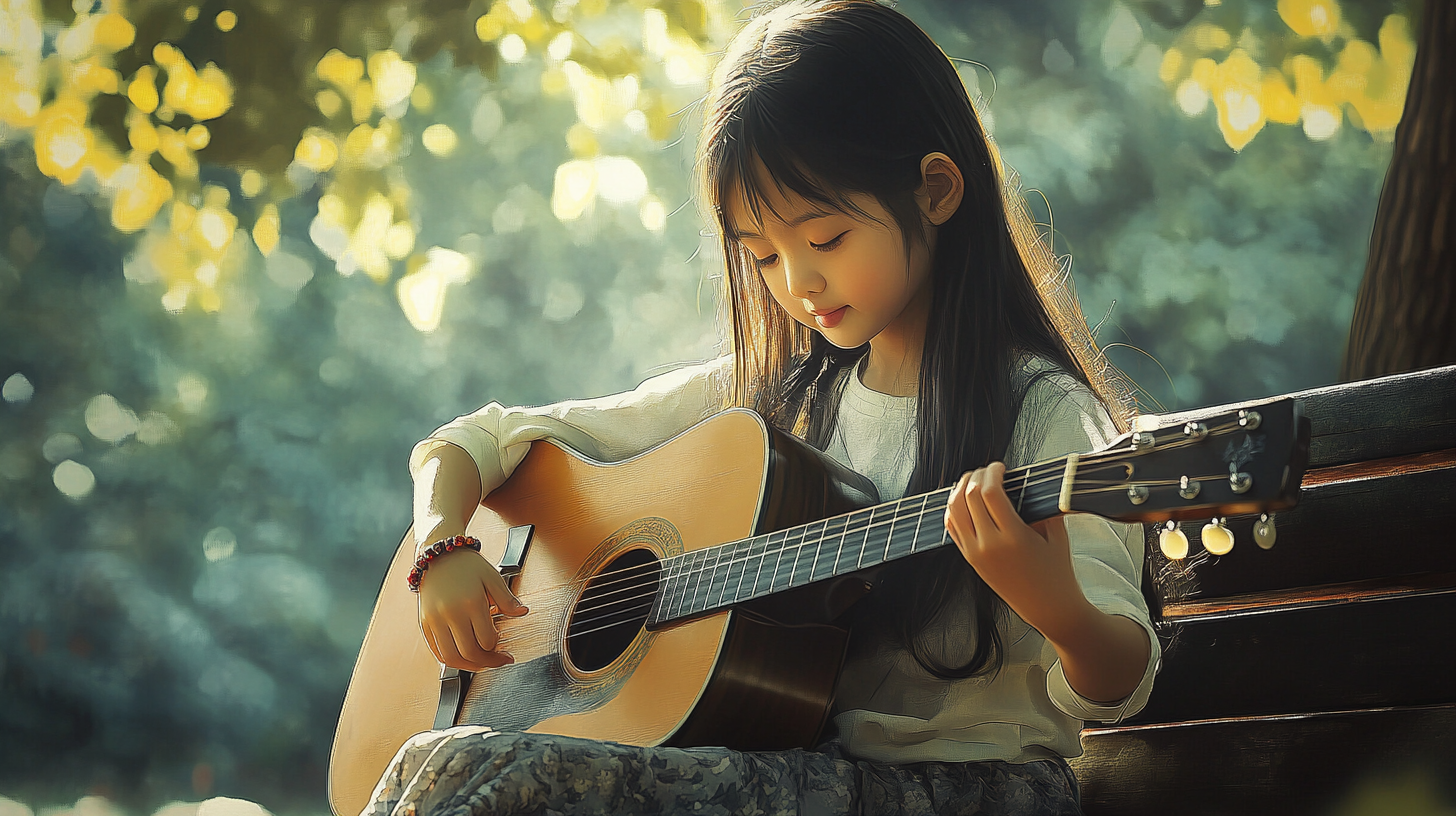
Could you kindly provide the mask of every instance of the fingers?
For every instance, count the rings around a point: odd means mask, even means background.
[[[449,621],[449,628],[456,647],[464,660],[463,668],[473,670],[490,666],[496,662],[497,655],[483,647],[479,641],[473,622],[468,617],[463,619],[453,619]],[[496,638],[493,627],[489,631],[489,639],[493,647]]]
[[[477,610],[472,613],[471,621],[476,641],[484,650],[486,658],[482,665],[488,668],[495,668],[514,663],[514,658],[510,653],[500,649],[502,639],[488,613],[482,613]]]
[[[438,660],[444,665],[455,668],[469,669],[469,662],[461,655],[449,630],[446,628],[440,633],[436,635],[428,624],[424,628],[428,639],[432,644]]]
[[[496,569],[492,568],[485,571],[483,582],[489,596],[501,613],[509,617],[517,617],[526,614],[529,610],[513,593],[504,579]]]
[[[957,481],[948,497],[945,514],[945,528],[962,552],[974,541],[974,527],[965,503],[964,495],[971,472],[963,473]]]
[[[990,517],[999,529],[1015,528],[1021,519],[1011,502],[1004,486],[1005,465],[1000,462],[993,462],[979,472],[982,477],[982,498]]]
[[[965,492],[965,504],[975,528],[975,534],[978,539],[996,536],[1000,531],[1000,527],[992,518],[986,506],[987,471],[983,468],[972,473]]]

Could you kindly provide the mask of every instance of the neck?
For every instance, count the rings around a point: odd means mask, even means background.
[[[861,378],[862,383],[871,390],[893,396],[912,396],[918,393],[920,369],[930,304],[930,285],[925,285],[911,301],[897,319],[870,340],[870,349]]]
[[[784,591],[945,546],[951,541],[944,525],[945,506],[952,488],[947,487],[834,517],[699,550],[664,559],[661,586],[654,599],[649,627]],[[1063,494],[1076,472],[1078,457],[1073,456],[1008,471],[1004,483],[1007,494],[1023,520],[1032,523],[1060,514]]]

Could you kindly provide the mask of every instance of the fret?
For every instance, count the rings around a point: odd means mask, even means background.
[[[846,523],[846,529],[842,542],[841,550],[836,566],[836,574],[844,574],[858,568],[863,556],[863,551],[868,539],[869,532],[872,527],[876,508],[871,507],[867,512],[861,511],[849,516]]]
[[[869,521],[865,526],[865,537],[859,543],[859,557],[854,559],[856,571],[865,564],[865,553],[869,548],[869,542],[886,531],[881,527],[885,525],[884,519],[879,520],[879,527],[875,526],[875,511],[879,510],[879,507],[870,507],[869,512]],[[885,507],[885,516],[890,516],[890,525],[894,527],[895,507]]]
[[[746,550],[751,547],[753,538],[746,541],[740,541],[725,545],[725,549],[729,551],[726,561],[724,591],[719,601],[720,605],[733,603],[738,597],[747,563]]]
[[[790,586],[801,586],[808,583],[812,580],[813,567],[818,557],[818,545],[823,536],[828,524],[828,520],[820,520],[817,531],[811,526],[807,528],[794,559],[794,567],[791,575]]]
[[[766,570],[769,575],[769,586],[763,587],[763,595],[769,595],[774,592],[779,583],[779,571],[783,566],[783,551],[788,548],[789,539],[794,538],[794,530],[783,530],[783,537],[779,541],[769,545],[769,555],[773,555],[773,566]],[[773,542],[772,537],[768,541]]]
[[[680,613],[688,613],[694,611],[701,603],[701,599],[705,593],[704,582],[709,573],[705,573],[706,564],[714,554],[712,549],[702,549],[694,552],[686,577],[687,581],[684,587],[683,596],[680,600]]]
[[[925,501],[922,505],[921,511],[917,517],[915,531],[910,541],[909,554],[915,553],[919,544],[921,543],[921,532],[924,521],[930,509],[929,500],[931,494],[926,494]],[[943,528],[943,520],[941,525]]]
[[[679,566],[681,578],[675,592],[675,597],[671,603],[669,611],[672,616],[682,615],[690,597],[695,590],[697,581],[697,568],[703,557],[703,550],[686,553]]]
[[[880,552],[881,553],[876,563],[883,563],[889,559],[889,552],[891,544],[899,518],[904,500],[902,499],[896,501],[896,502],[890,513],[891,517],[888,528],[885,532],[884,546]]]
[[[816,543],[814,561],[808,581],[817,581],[835,575],[838,555],[842,548],[847,522],[847,518],[842,516],[827,520],[824,536]]]
[[[761,568],[762,560],[762,553],[766,550],[767,535],[759,535],[748,540],[748,546],[740,552],[743,565],[733,598],[735,602],[744,600],[752,595],[754,583]]]
[[[749,597],[760,597],[768,593],[774,576],[773,567],[769,564],[777,565],[777,555],[783,542],[787,537],[787,531],[778,531],[763,538],[764,544],[758,555],[758,560],[754,579],[750,586]]]
[[[905,523],[899,526],[896,531],[898,539],[893,539],[887,542],[885,553],[886,560],[897,558],[913,553],[921,522],[924,516],[927,497],[922,494],[919,498],[919,508],[910,512],[914,519],[914,524]]]
[[[778,565],[775,570],[775,576],[770,591],[775,591],[796,586],[794,582],[794,574],[808,533],[809,525],[790,530],[781,549]]]
[[[705,610],[717,606],[712,599],[717,598],[721,604],[721,597],[726,587],[726,570],[720,569],[724,552],[728,547],[721,545],[710,548],[710,556],[704,561],[701,584],[703,591],[694,606],[697,611]]]
[[[669,557],[662,560],[659,581],[649,613],[649,620],[660,620],[667,611],[674,589],[674,582],[678,580],[678,574],[675,568],[676,558]]]

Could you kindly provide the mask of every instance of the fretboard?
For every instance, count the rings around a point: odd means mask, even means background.
[[[665,558],[659,586],[648,621],[649,627],[692,616],[865,569],[953,543],[944,525],[944,512],[952,488],[944,488],[814,522]],[[1066,460],[1056,460],[1007,471],[1003,480],[1007,494],[1020,516],[1029,523],[1056,516]]]

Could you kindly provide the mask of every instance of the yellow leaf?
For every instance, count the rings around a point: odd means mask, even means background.
[[[339,151],[332,134],[317,128],[308,128],[295,149],[295,160],[305,167],[317,173],[327,172],[338,161]]]
[[[320,78],[337,86],[342,90],[351,89],[362,77],[364,73],[364,66],[362,60],[350,57],[337,49],[332,49],[324,55],[314,70]]]
[[[101,16],[97,22],[93,37],[93,43],[108,52],[116,52],[131,46],[135,38],[135,26],[122,15],[117,13],[108,13]]]
[[[150,65],[140,67],[128,87],[127,95],[133,105],[143,113],[149,114],[156,110],[160,101],[156,86],[156,69]]]
[[[281,223],[278,211],[275,205],[269,203],[261,211],[254,225],[252,232],[253,239],[262,254],[267,256],[277,247],[280,237]]]
[[[86,126],[89,110],[85,103],[73,97],[61,97],[44,108],[39,114],[33,138],[37,164],[41,172],[66,184],[76,183],[86,165],[85,160],[95,138]]]
[[[1331,38],[1339,28],[1341,13],[1338,3],[1333,0],[1278,0],[1277,9],[1281,18],[1297,34],[1303,37]]]
[[[173,193],[172,185],[152,169],[148,163],[130,163],[116,172],[112,179],[115,190],[112,200],[112,222],[116,229],[125,233],[135,232],[145,227],[156,215]]]
[[[1273,68],[1265,72],[1261,88],[1261,99],[1267,118],[1271,121],[1283,124],[1294,124],[1300,120],[1300,105],[1298,100],[1290,89],[1282,73]]]

